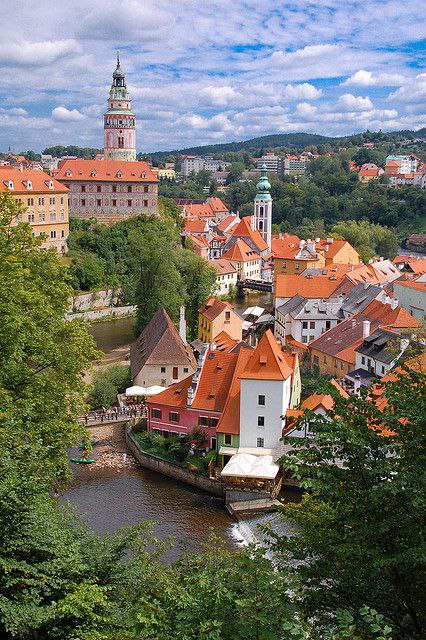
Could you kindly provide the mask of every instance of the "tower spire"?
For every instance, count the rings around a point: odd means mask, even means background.
[[[112,83],[108,100],[108,109],[104,116],[104,155],[106,159],[134,161],[136,159],[135,138],[135,116],[131,109],[131,100],[126,85],[125,75],[120,66],[120,53],[117,49],[116,54],[117,66],[113,73]]]
[[[121,67],[120,66],[120,63],[119,50],[118,48],[116,52],[117,62],[117,68]]]

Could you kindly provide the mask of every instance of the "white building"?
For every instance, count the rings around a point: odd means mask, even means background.
[[[278,156],[271,152],[265,154],[260,158],[256,159],[256,165],[257,169],[262,169],[264,165],[265,165],[268,172],[272,172],[277,174],[281,174],[283,169],[283,163],[282,158]]]
[[[276,449],[279,444],[285,422],[282,418],[290,407],[292,388],[292,378],[293,370],[285,355],[269,330],[262,337],[257,347],[251,356],[245,369],[240,378],[240,438],[239,445],[240,449]]]
[[[186,179],[192,172],[197,173],[204,169],[213,172],[225,169],[228,165],[223,161],[214,159],[207,156],[205,157],[188,155],[182,157],[181,170],[182,176]]]
[[[302,295],[297,295],[290,300],[276,309],[276,316],[274,328],[275,337],[285,343],[285,336],[291,336],[296,340],[304,344],[308,344],[317,338],[325,331],[337,325],[342,320],[341,307],[344,300],[337,298],[327,300],[317,299],[305,299]]]
[[[302,156],[289,155],[284,158],[283,163],[283,171],[284,175],[290,175],[301,174],[305,173],[306,167],[306,158]]]
[[[211,261],[210,264],[217,270],[216,283],[216,295],[227,295],[231,291],[236,288],[238,277],[238,268],[229,260],[220,258]]]

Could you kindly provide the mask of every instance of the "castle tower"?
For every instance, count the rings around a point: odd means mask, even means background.
[[[270,191],[271,186],[267,176],[267,171],[266,164],[264,163],[261,170],[261,176],[257,184],[257,193],[254,200],[254,213],[252,217],[252,227],[254,230],[258,230],[268,246],[271,250],[271,237],[272,215],[272,199],[269,191]]]
[[[125,76],[120,66],[119,52],[117,52],[117,65],[113,75],[113,79],[108,100],[108,109],[104,116],[104,156],[106,160],[119,160],[132,161],[136,160],[136,145],[135,116],[131,110],[131,102],[125,81]]]

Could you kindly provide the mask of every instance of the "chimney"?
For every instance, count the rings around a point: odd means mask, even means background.
[[[361,378],[359,374],[356,374],[354,377],[354,395],[360,396],[361,381]]]
[[[328,237],[326,241],[329,245],[333,244],[334,239],[330,237],[329,238]]]
[[[371,325],[370,321],[366,320],[364,320],[363,323],[363,338],[367,338],[370,334],[370,325]]]
[[[210,344],[209,349],[210,347],[210,351],[215,351],[217,347],[216,343],[213,340]]]
[[[354,327],[355,329],[356,324],[356,320],[357,319],[353,318],[351,324],[353,329]]]
[[[179,330],[179,334],[182,340],[185,345],[187,344],[186,331],[185,309],[184,305],[181,305],[180,308]]]
[[[390,301],[390,305],[392,310],[396,309],[396,308],[398,305],[398,300],[394,298],[391,298]]]

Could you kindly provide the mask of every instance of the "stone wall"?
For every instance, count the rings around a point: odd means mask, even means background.
[[[140,449],[129,428],[126,428],[126,443],[129,450],[139,463],[143,467],[162,474],[184,483],[191,485],[209,493],[223,497],[225,496],[225,489],[224,484],[219,481],[211,480],[206,476],[192,472],[174,463],[144,452]]]
[[[66,320],[72,320],[77,318],[89,321],[93,321],[104,318],[109,317],[120,317],[130,315],[135,315],[137,308],[136,306],[123,306],[121,307],[108,307],[104,309],[97,309],[89,311],[85,311],[73,313],[67,313],[65,317]]]

